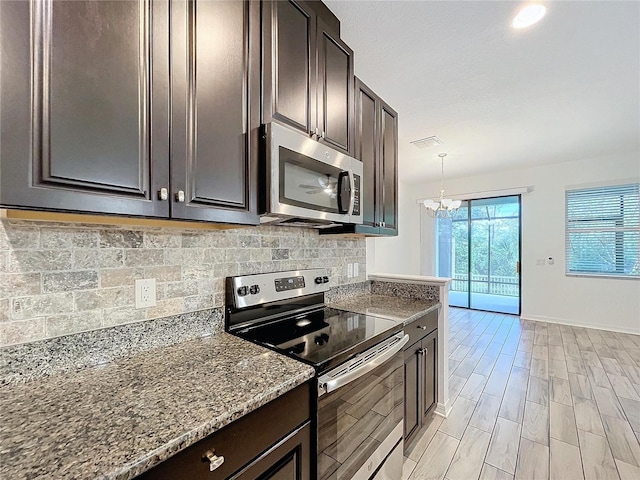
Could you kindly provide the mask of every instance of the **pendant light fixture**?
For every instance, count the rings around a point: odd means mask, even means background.
[[[444,159],[447,155],[445,152],[438,155],[441,160],[441,187],[438,199],[433,200],[431,199],[424,200],[423,204],[427,208],[427,212],[434,218],[438,218],[445,219],[454,217],[462,203],[460,200],[453,200],[449,198],[444,198]]]

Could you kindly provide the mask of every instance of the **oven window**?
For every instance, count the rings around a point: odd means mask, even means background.
[[[338,204],[338,177],[342,170],[285,148],[280,145],[279,150],[280,172],[280,203],[334,213],[339,213]]]
[[[318,399],[318,479],[323,479],[349,480],[367,461],[371,455],[403,419],[404,364],[401,353],[361,378],[329,394],[325,394]]]

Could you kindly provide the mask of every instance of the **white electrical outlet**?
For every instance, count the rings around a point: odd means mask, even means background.
[[[350,263],[348,263],[347,268],[347,276],[348,278],[352,278],[353,276],[353,265]]]
[[[156,305],[156,281],[155,277],[150,279],[141,279],[135,280],[135,308],[141,308],[152,307]]]
[[[359,273],[359,265],[357,262],[353,264],[353,275],[354,277],[358,277]]]

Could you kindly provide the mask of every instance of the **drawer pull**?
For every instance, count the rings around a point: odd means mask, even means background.
[[[428,328],[428,326],[422,326],[418,325],[417,327],[418,329],[427,330]]]
[[[422,348],[418,350],[417,353],[421,355],[424,355],[428,353],[428,349],[426,348]]]
[[[206,460],[207,459],[210,463],[210,471],[213,472],[223,464],[225,460],[224,456],[218,456],[215,454],[215,450],[212,450],[205,453]]]

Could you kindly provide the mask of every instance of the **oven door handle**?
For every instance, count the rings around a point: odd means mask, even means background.
[[[359,366],[337,377],[332,377],[328,375],[323,375],[318,378],[319,396],[325,393],[330,393],[360,378],[376,368],[384,364],[399,352],[400,352],[409,340],[409,335],[405,334],[401,340],[388,349]]]

